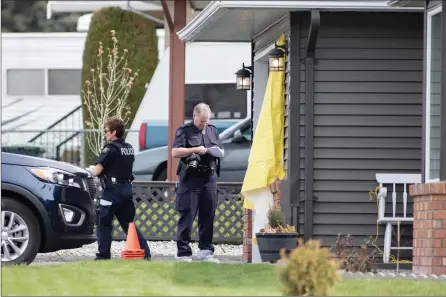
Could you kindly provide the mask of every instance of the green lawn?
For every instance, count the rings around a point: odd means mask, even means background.
[[[280,284],[276,279],[274,265],[264,264],[225,264],[158,262],[129,261],[116,260],[97,262],[78,262],[55,266],[36,266],[2,267],[2,295],[29,295],[50,296],[75,295],[79,296],[132,295],[158,296],[215,295],[237,296],[246,295],[267,296],[280,295]],[[334,295],[341,296],[387,296],[391,295],[406,296],[442,296],[446,291],[446,283],[421,281],[393,280],[344,280],[335,287]]]

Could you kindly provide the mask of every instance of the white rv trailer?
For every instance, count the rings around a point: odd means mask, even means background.
[[[80,90],[81,86],[82,57],[87,33],[83,32],[69,32],[65,33],[2,33],[2,130],[44,130],[57,121],[81,105]],[[25,142],[39,132],[33,133],[14,133],[7,143],[16,143]],[[164,51],[164,29],[157,29],[159,57],[160,58]],[[70,124],[70,129],[82,129],[81,117],[76,117],[75,121]],[[3,135],[8,137],[8,132]]]
[[[86,34],[82,33],[2,33],[2,129],[39,130],[45,129],[66,114],[80,105],[81,72],[82,66],[82,57]],[[20,134],[14,134],[15,141],[21,142]],[[33,136],[29,134],[25,137]]]

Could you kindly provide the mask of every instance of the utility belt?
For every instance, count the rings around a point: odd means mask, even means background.
[[[190,178],[206,178],[211,177],[215,172],[216,174],[216,165],[215,163],[207,164],[186,164],[181,159],[179,163],[180,169],[179,177],[184,181]]]
[[[131,184],[134,178],[133,177],[130,179],[119,179],[114,177],[110,177],[106,175],[103,175],[103,176],[101,179],[104,189],[107,188],[120,184]]]

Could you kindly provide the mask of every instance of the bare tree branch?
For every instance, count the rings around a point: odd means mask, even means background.
[[[128,123],[131,112],[127,102],[134,80],[138,75],[139,69],[132,75],[132,69],[128,68],[127,54],[128,50],[124,49],[121,57],[118,46],[118,41],[115,31],[111,30],[111,38],[113,42],[113,49],[108,49],[108,54],[104,56],[103,42],[99,42],[97,65],[97,69],[91,69],[92,79],[85,82],[85,90],[82,90],[82,97],[90,120],[84,123],[90,129],[100,130],[97,132],[89,132],[87,136],[87,142],[90,149],[97,157],[106,143],[106,139],[102,131],[108,118],[116,116],[122,119],[124,123]],[[108,60],[105,64],[103,59],[106,56]]]

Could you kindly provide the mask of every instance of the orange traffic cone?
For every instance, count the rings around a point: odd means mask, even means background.
[[[121,252],[121,259],[144,259],[145,253],[143,249],[141,249],[138,238],[135,225],[133,221],[129,225],[127,237],[126,246]]]

